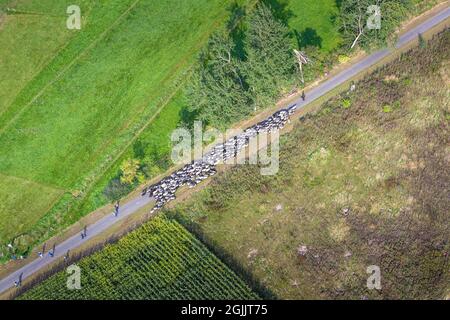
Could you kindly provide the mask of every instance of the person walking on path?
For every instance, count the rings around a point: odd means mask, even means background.
[[[117,217],[119,215],[119,211],[120,205],[118,200],[114,206],[114,215]]]
[[[305,101],[306,97],[304,90],[303,89],[301,97],[303,101]]]
[[[23,274],[22,272],[19,276],[18,280],[14,282],[15,287],[20,287],[22,286]]]
[[[50,257],[54,257],[56,246],[54,243],[53,246],[52,251],[49,251],[49,255]]]

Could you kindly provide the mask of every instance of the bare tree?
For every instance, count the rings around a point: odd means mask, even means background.
[[[303,65],[310,63],[310,60],[303,51],[299,51],[295,49],[294,48],[294,53],[298,63],[301,76],[301,80],[303,84],[305,83],[304,78],[303,69]]]

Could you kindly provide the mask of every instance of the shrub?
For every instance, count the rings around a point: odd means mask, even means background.
[[[138,170],[140,166],[140,162],[138,160],[134,159],[129,159],[124,161],[120,167],[121,173],[120,182],[123,184],[133,184],[138,174]]]
[[[128,194],[132,190],[132,186],[129,184],[124,184],[122,183],[120,178],[118,177],[111,180],[103,192],[104,196],[110,201],[116,201]]]
[[[342,108],[346,109],[350,108],[351,104],[351,100],[349,99],[344,99],[342,102]]]

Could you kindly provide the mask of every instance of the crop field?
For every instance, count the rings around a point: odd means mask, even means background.
[[[336,96],[322,106],[316,114],[305,117],[281,141],[280,170],[276,176],[261,176],[257,166],[237,166],[215,177],[211,184],[188,201],[169,211],[170,216],[175,217],[222,255],[225,262],[229,256],[281,299],[413,299],[448,298],[450,293],[449,246],[449,183],[450,47],[450,33],[448,31],[423,47],[415,49],[358,83],[355,91]],[[380,266],[382,290],[367,290],[367,268],[371,265]]]
[[[1,2],[2,13],[8,5],[16,9],[16,13],[2,14],[0,81],[0,174],[10,178],[0,180],[0,198],[5,200],[1,208],[0,242],[4,243],[20,236],[16,243],[23,248],[46,232],[50,233],[78,219],[80,212],[73,210],[67,213],[76,199],[84,198],[92,186],[114,162],[141,130],[164,105],[186,73],[207,36],[227,18],[229,2],[199,0],[186,2],[170,0],[154,2],[135,0],[113,0],[106,4],[100,1],[81,1],[82,27],[81,31],[70,31],[65,28],[67,1],[46,0],[42,1],[21,0]],[[17,225],[13,217],[18,215],[33,217]],[[29,206],[16,206],[26,194]],[[167,132],[156,132],[157,128],[150,126],[156,139]],[[21,46],[17,33],[28,45]],[[30,184],[36,186],[34,191],[26,190]],[[28,59],[32,52],[33,59]]]
[[[63,272],[56,274],[41,284],[24,294],[20,299],[49,299],[62,300],[69,299],[73,300],[100,299],[169,299],[173,300],[186,299],[254,299],[258,298],[243,281],[211,253],[193,236],[177,222],[162,217],[158,217],[121,239],[118,243],[108,246],[97,253],[77,263],[81,270],[81,290],[67,290],[67,274]]]

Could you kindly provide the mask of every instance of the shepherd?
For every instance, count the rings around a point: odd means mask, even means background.
[[[115,212],[114,210],[114,215],[117,217],[119,213],[119,209],[120,205],[118,200],[114,206]]]

